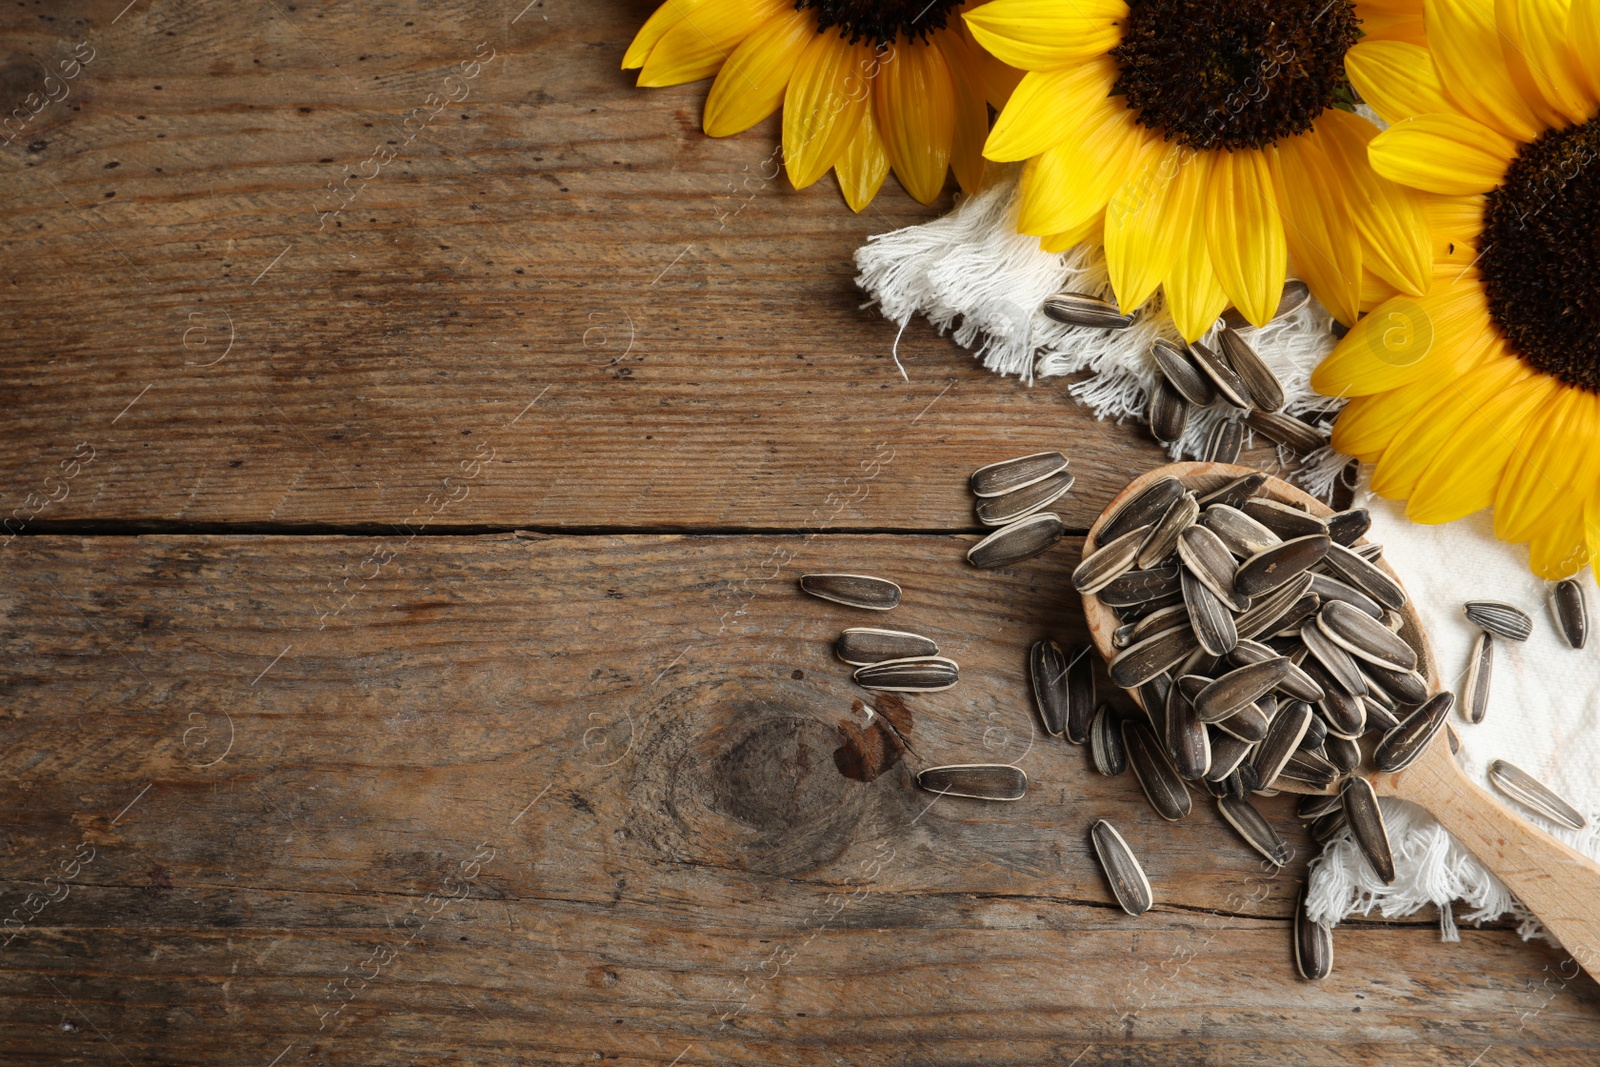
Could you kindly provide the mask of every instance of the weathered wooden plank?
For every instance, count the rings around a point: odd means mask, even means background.
[[[920,322],[899,339],[906,380],[890,358],[897,330],[859,302],[850,255],[869,235],[933,217],[893,187],[857,218],[828,180],[798,193],[771,174],[776,122],[724,141],[697,132],[705,84],[644,92],[615,67],[648,3],[537,6],[513,22],[498,1],[456,4],[218,5],[178,0],[156,5],[75,2],[46,22],[27,7],[0,11],[0,29],[19,45],[0,82],[18,89],[86,38],[96,57],[0,156],[8,177],[0,223],[6,344],[0,363],[10,433],[0,437],[0,517],[30,523],[132,522],[467,525],[631,528],[795,528],[807,525],[816,500],[880,448],[896,450],[896,478],[836,515],[841,528],[934,530],[972,526],[962,479],[973,466],[1008,455],[1066,446],[1078,461],[1079,487],[1063,504],[1070,525],[1081,530],[1128,476],[1160,459],[1140,433],[1086,419],[1056,382],[1030,388],[994,378]],[[395,128],[482,46],[494,54],[463,87],[469,95],[414,137]],[[399,153],[337,215],[334,188],[388,140]],[[64,480],[61,465],[80,443],[93,459]]]
[[[1081,642],[1082,616],[1062,590],[1078,544],[1002,572],[975,572],[961,561],[970,538],[921,536],[733,537],[542,536],[376,540],[361,538],[22,538],[9,546],[0,594],[0,705],[8,713],[0,819],[7,859],[0,914],[15,916],[0,982],[0,1047],[9,1063],[115,1059],[108,1040],[132,1063],[568,1062],[600,1057],[626,1063],[994,1062],[1236,1062],[1247,1048],[1275,1063],[1465,1064],[1592,1062],[1600,1042],[1600,993],[1587,978],[1563,981],[1560,954],[1499,929],[1464,931],[1461,945],[1439,945],[1430,918],[1341,928],[1334,977],[1315,986],[1293,979],[1287,917],[1304,859],[1272,878],[1204,807],[1176,826],[1150,814],[1132,779],[1094,776],[1082,750],[1042,739],[1033,745],[1022,653],[1042,633]],[[911,764],[1017,757],[1034,780],[1026,800],[1003,806],[928,797],[895,768],[869,784],[844,778],[831,757],[857,691],[830,650],[834,634],[863,615],[801,596],[793,579],[807,569],[858,569],[899,579],[906,597],[890,619],[934,637],[963,667],[957,688],[912,700]],[[1089,852],[1087,825],[1109,816],[1142,853],[1161,903],[1140,921],[1115,910]],[[379,572],[331,611],[326,585],[366,561]],[[1267,808],[1303,854],[1306,844],[1281,800]]]

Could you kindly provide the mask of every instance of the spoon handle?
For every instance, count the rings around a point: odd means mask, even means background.
[[[1431,743],[1414,764],[1398,774],[1379,775],[1376,784],[1380,792],[1411,800],[1426,808],[1459,842],[1477,856],[1539,920],[1579,965],[1595,977],[1600,977],[1600,864],[1542,831],[1464,775],[1441,736]]]

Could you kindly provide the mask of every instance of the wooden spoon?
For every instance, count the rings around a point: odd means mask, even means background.
[[[1445,727],[1410,766],[1396,773],[1374,771],[1368,753],[1361,769],[1381,795],[1398,797],[1423,806],[1464,846],[1494,872],[1589,974],[1600,978],[1600,865],[1527,821],[1465,775],[1450,750]],[[1190,462],[1162,466],[1137,477],[1111,503],[1092,526],[1084,546],[1085,558],[1097,548],[1097,534],[1117,508],[1160,478],[1175,477],[1200,496],[1253,470],[1229,464]],[[1405,620],[1401,632],[1419,653],[1418,670],[1426,677],[1430,693],[1441,690],[1435,656],[1412,603],[1400,611]],[[1091,595],[1084,597],[1085,612],[1094,644],[1108,663],[1115,654],[1111,636],[1120,623],[1114,611]],[[1258,493],[1324,517],[1333,511],[1316,499],[1281,480],[1270,477]],[[1377,564],[1398,580],[1402,580],[1382,560]],[[1285,791],[1319,792],[1311,789],[1289,786]]]

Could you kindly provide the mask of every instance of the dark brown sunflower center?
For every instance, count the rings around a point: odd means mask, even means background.
[[[1122,41],[1112,52],[1121,69],[1112,93],[1124,95],[1142,124],[1195,149],[1256,149],[1306,131],[1327,107],[1354,99],[1342,67],[1345,52],[1361,36],[1352,0],[1131,0]]]
[[[1517,356],[1527,365],[1577,388],[1600,394],[1600,159],[1600,118],[1561,130],[1550,130],[1523,146],[1498,187],[1486,197],[1481,253],[1478,264],[1493,319]]]
[[[924,38],[929,32],[945,27],[951,13],[962,0],[836,0],[796,0],[796,9],[812,9],[817,15],[819,32],[835,27],[851,42],[864,41],[870,44],[888,44],[903,34],[908,39]]]

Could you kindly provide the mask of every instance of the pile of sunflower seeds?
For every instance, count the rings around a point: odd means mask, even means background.
[[[1060,541],[1065,527],[1059,515],[1043,510],[1070,490],[1075,479],[1068,469],[1068,460],[1060,451],[1048,451],[991,464],[972,473],[968,484],[978,500],[975,509],[979,522],[986,527],[999,527],[968,549],[967,560],[976,567],[988,569],[1009,565],[1041,554]]]

